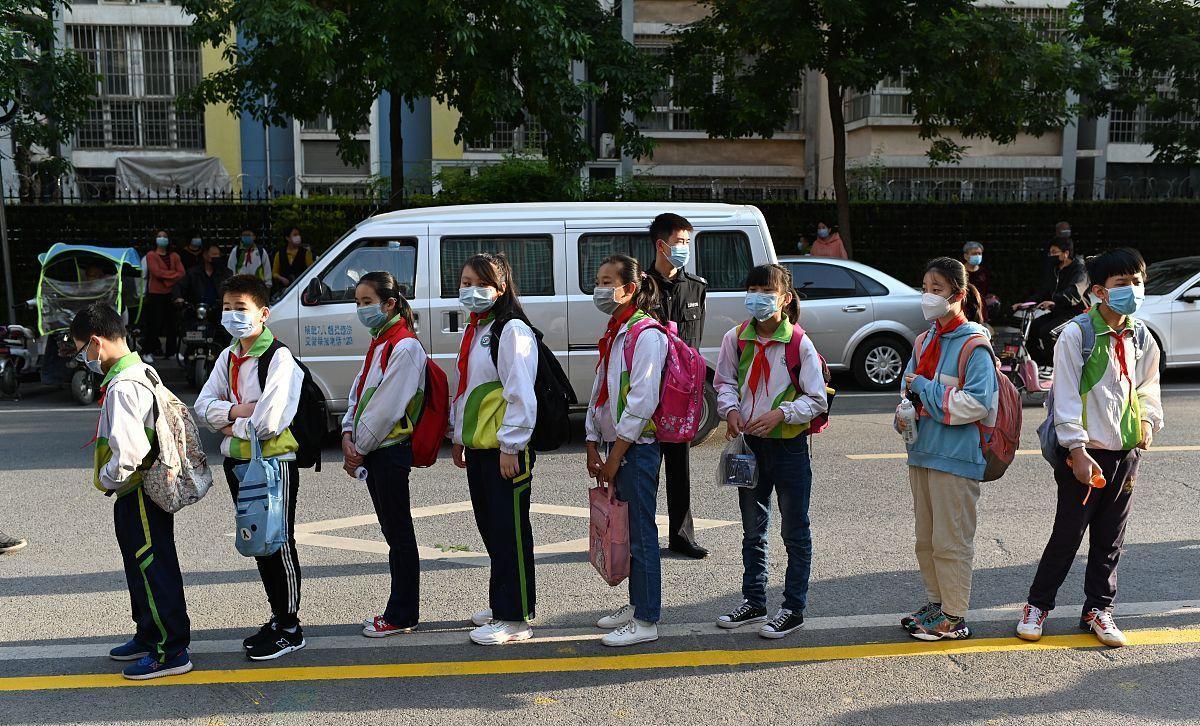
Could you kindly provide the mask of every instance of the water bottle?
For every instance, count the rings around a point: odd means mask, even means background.
[[[915,407],[911,401],[904,397],[897,408],[896,414],[903,426],[901,433],[902,439],[906,445],[911,446],[916,442],[918,433],[917,430],[917,412]]]
[[[362,466],[358,466],[355,471],[355,475],[358,480],[365,482],[368,476],[368,470]]]

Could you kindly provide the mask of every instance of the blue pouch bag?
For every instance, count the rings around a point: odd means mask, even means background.
[[[245,557],[267,557],[278,551],[286,540],[286,516],[280,484],[281,477],[278,460],[263,458],[260,442],[254,429],[250,426],[251,461],[233,468],[239,482],[236,509],[236,523],[235,544],[238,552]]]

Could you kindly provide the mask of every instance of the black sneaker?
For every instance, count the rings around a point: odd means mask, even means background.
[[[802,613],[793,611],[782,607],[771,620],[762,626],[759,633],[763,638],[774,639],[783,638],[803,626],[804,620]]]
[[[767,620],[767,613],[764,607],[751,605],[743,599],[742,604],[729,613],[718,616],[716,623],[719,627],[727,629],[735,629],[745,625],[762,623]]]
[[[255,643],[247,650],[247,654],[250,659],[256,661],[272,660],[292,652],[304,648],[306,644],[301,626],[297,625],[295,632],[289,632],[276,626],[272,634],[272,639],[265,639]]]
[[[0,554],[17,551],[27,546],[27,541],[24,539],[10,536],[0,531]]]
[[[254,645],[265,641],[274,640],[274,636],[276,624],[276,619],[273,617],[262,625],[258,631],[253,635],[248,637],[243,640],[243,647],[247,650],[251,649]]]

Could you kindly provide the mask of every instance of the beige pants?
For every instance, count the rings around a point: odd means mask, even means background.
[[[930,602],[940,602],[945,613],[958,617],[966,616],[969,606],[977,515],[976,507],[980,492],[979,482],[928,468],[909,466],[909,475],[914,503],[916,543],[915,552]]]

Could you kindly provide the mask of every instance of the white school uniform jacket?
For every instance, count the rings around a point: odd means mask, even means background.
[[[800,341],[800,368],[798,376],[801,391],[796,390],[786,364],[785,346],[796,332],[795,328],[785,317],[768,340],[758,336],[752,323],[739,334],[738,325],[726,333],[720,346],[715,381],[719,416],[726,419],[731,411],[739,411],[744,425],[778,407],[784,413],[784,420],[766,438],[791,438],[806,431],[810,421],[827,410],[828,404],[820,357],[807,334]],[[763,346],[762,352],[768,364],[766,380],[758,381],[757,390],[751,390],[751,371],[758,344]],[[739,352],[739,338],[745,342],[745,347]]]
[[[266,326],[248,352],[249,357],[240,365],[237,378],[237,396],[232,390],[230,374],[232,367],[231,353],[241,346],[236,340],[218,356],[213,369],[194,406],[195,414],[212,430],[217,431],[232,423],[234,435],[224,437],[221,447],[222,455],[245,461],[250,458],[249,427],[253,426],[262,447],[264,457],[276,457],[286,460],[294,459],[298,444],[288,428],[296,413],[304,374],[287,348],[279,348],[273,355],[263,389],[258,385],[258,359],[275,338]],[[230,421],[229,412],[234,404],[256,402],[253,415]]]
[[[228,267],[235,275],[246,274],[258,277],[269,287],[273,285],[273,275],[269,257],[257,243],[247,248],[239,243],[231,251],[228,261]]]
[[[605,361],[600,362],[590,398],[585,423],[586,441],[596,443],[611,443],[620,438],[632,443],[642,444],[655,442],[655,430],[652,417],[659,404],[668,343],[666,335],[659,328],[649,328],[642,331],[636,339],[630,370],[626,370],[624,350],[626,336],[633,325],[649,315],[638,310],[619,330],[608,351],[608,400],[602,405],[597,405]]]
[[[387,355],[387,367],[383,368],[386,343],[377,345],[368,370],[364,359],[364,366],[355,377],[349,392],[348,409],[342,420],[341,428],[342,432],[350,432],[357,451],[362,454],[407,441],[411,436],[415,421],[421,410],[424,397],[423,389],[427,356],[418,339],[407,337],[395,342]],[[389,330],[402,318],[396,317],[376,333],[374,337],[387,336]],[[361,397],[356,394],[361,380],[363,380]]]
[[[536,422],[537,406],[534,384],[537,372],[538,355],[536,338],[532,330],[524,321],[513,319],[504,326],[499,342],[497,365],[493,365],[490,348],[493,333],[491,317],[479,322],[469,352],[466,389],[451,405],[450,420],[453,442],[474,449],[499,449],[502,453],[518,454],[528,446]],[[457,384],[451,388],[452,400],[457,390]]]
[[[153,462],[149,457],[153,450],[154,430],[154,398],[146,373],[148,368],[136,353],[131,352],[116,362],[106,375],[103,383],[104,395],[97,426],[94,455],[93,482],[97,489],[104,491],[132,490],[141,483],[141,473]]]
[[[1164,426],[1159,379],[1160,350],[1152,335],[1146,335],[1146,347],[1138,357],[1131,323],[1118,333],[1106,323],[1096,309],[1088,315],[1096,335],[1093,351],[1088,361],[1082,361],[1082,332],[1078,325],[1069,324],[1064,327],[1054,348],[1053,413],[1059,444],[1069,450],[1081,447],[1117,451],[1133,449],[1141,442],[1141,422],[1148,422],[1156,433]],[[1123,374],[1119,352],[1123,354],[1127,375]]]

